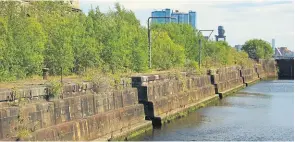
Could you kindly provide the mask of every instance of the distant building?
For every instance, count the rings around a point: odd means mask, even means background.
[[[65,2],[70,4],[73,9],[81,10],[80,9],[80,7],[79,0],[64,0]]]
[[[243,45],[235,45],[235,49],[238,51],[241,51]]]
[[[294,52],[290,50],[286,47],[279,47],[279,49],[278,47],[276,51],[275,49],[275,55],[278,56],[293,57],[294,56]]]
[[[189,24],[192,25],[196,30],[197,26],[196,23],[197,19],[197,15],[195,11],[189,11]]]
[[[151,15],[153,17],[174,17],[172,18],[152,18],[152,22],[155,23],[161,23],[161,24],[173,22],[173,23],[184,24],[189,24],[194,28],[196,29],[196,12],[192,11],[187,12],[189,13],[180,12],[177,10],[176,9],[174,13],[171,9],[166,9],[158,11],[153,11]]]
[[[172,22],[180,24],[179,23],[189,24],[189,14],[187,13],[179,12],[177,9],[174,13],[172,10],[171,17],[175,17],[172,19],[171,20]]]
[[[81,11],[80,8],[79,0],[54,0],[57,1],[65,1],[63,2],[67,3],[72,7],[73,11]],[[37,0],[17,0],[20,1],[22,4],[27,5],[31,2],[35,1]]]
[[[164,9],[166,10],[158,11],[153,11],[151,16],[154,17],[170,17],[171,15],[171,10],[169,9]],[[152,22],[154,23],[158,23],[162,24],[166,23],[170,23],[171,19],[169,18],[152,18]]]
[[[275,52],[275,39],[272,39],[272,48]]]

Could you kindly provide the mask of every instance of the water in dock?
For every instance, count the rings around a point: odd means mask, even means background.
[[[165,124],[159,129],[154,129],[133,139],[133,140],[154,141],[223,141],[227,140],[238,141],[273,141],[277,140],[288,141],[293,141],[294,133],[294,80],[273,80],[271,81],[262,81],[252,86],[245,88],[235,95],[224,98],[214,105],[203,108],[191,113],[187,116],[170,122],[169,124]]]

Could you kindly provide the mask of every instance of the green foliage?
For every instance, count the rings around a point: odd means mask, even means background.
[[[21,140],[27,137],[31,134],[31,131],[24,127],[19,127],[17,130],[17,138]]]
[[[88,70],[101,72],[107,75],[114,80],[119,83],[118,74],[129,72],[144,72],[148,71],[148,48],[147,29],[139,24],[140,22],[132,11],[126,9],[116,2],[115,6],[115,10],[111,10],[106,13],[100,12],[99,8],[92,9],[88,14],[77,12],[73,12],[68,5],[60,1],[33,1],[27,6],[22,6],[18,1],[0,1],[0,81],[6,81],[20,79],[34,75],[41,75],[43,67],[48,67],[50,75],[59,75],[62,73],[66,75],[75,74],[87,74]],[[197,36],[198,31],[186,24],[168,23],[170,24],[151,24],[152,70],[168,70],[176,68],[182,68],[198,74],[202,74],[206,73],[206,68],[215,68],[233,65],[250,65],[251,62],[245,52],[237,52],[225,42],[220,42],[206,41],[202,35]],[[263,44],[262,48],[257,48],[257,55],[267,59],[272,52],[268,47]],[[201,68],[198,67],[199,49],[201,54]],[[199,39],[202,42],[201,50],[198,44]],[[87,80],[97,80],[89,77]]]
[[[154,35],[155,33],[158,37],[154,40],[153,45],[152,51],[154,51],[152,55],[152,60],[153,68],[155,68],[161,70],[165,70],[169,69],[173,67],[180,67],[184,65],[185,59],[185,52],[183,47],[174,43],[170,38],[166,32],[155,32]]]
[[[18,115],[17,128],[16,126],[17,138],[18,140],[22,140],[28,137],[32,132],[28,127],[29,118],[24,117],[24,111],[23,113],[24,109],[23,111],[21,107]]]
[[[33,130],[30,130],[29,127],[29,118],[24,115],[24,113],[25,113],[23,108],[25,105],[26,104],[21,104],[19,101],[18,105],[19,109],[17,120],[16,126],[15,128],[16,132],[16,136],[18,140],[23,140],[31,135],[31,134]],[[15,89],[16,88],[12,89],[15,90]]]
[[[123,89],[123,86],[121,84],[121,80],[122,78],[125,79],[125,83],[131,83],[130,80],[129,80],[125,78],[130,77],[131,72],[118,72],[112,73],[106,72],[102,72],[102,69],[88,69],[85,73],[84,71],[82,75],[81,73],[81,77],[83,81],[88,81],[94,83],[95,88],[94,86],[96,92],[107,92],[113,90],[118,90]]]
[[[207,70],[208,69],[201,67],[200,69],[198,62],[189,60],[188,59],[185,65],[185,71],[191,74],[202,75],[206,74]]]
[[[25,9],[15,2],[8,2],[9,4],[1,2],[4,9],[0,15],[7,15],[0,18],[1,35],[0,43],[1,47],[0,48],[1,51],[0,56],[0,74],[1,76],[0,81],[19,79],[36,74],[40,74],[43,62],[43,54],[45,41],[45,37],[40,24],[34,17],[27,17],[25,14]]]
[[[116,11],[111,11],[104,15],[105,16],[101,19],[105,21],[103,25],[104,26],[101,30],[103,37],[102,41],[101,41],[104,46],[102,50],[101,57],[104,63],[104,69],[108,70],[112,72],[121,71],[125,71],[129,69],[132,69],[136,71],[145,71],[147,68],[147,46],[145,29],[140,27],[140,22],[136,18],[133,12],[127,10],[123,8],[118,4],[116,4]]]
[[[243,45],[242,50],[243,50],[248,53],[249,57],[253,59],[266,59],[271,58],[273,54],[274,54],[272,49],[270,45],[270,44],[263,40],[259,39],[252,39],[250,40],[249,40]]]
[[[192,60],[196,60],[198,56],[198,51],[199,47],[198,42],[199,37],[197,37],[196,32],[192,27],[192,26],[185,24],[180,24],[173,23],[169,24],[156,24],[152,25],[152,29],[154,29],[158,31],[163,31],[167,32],[172,41],[177,44],[182,46],[184,48],[187,59]]]
[[[102,91],[110,91],[108,90],[112,89],[112,83],[110,79],[108,74],[103,72],[101,72],[100,68],[99,70],[95,69],[90,69],[88,70],[82,74],[81,75],[82,80],[87,81],[94,83],[94,85],[96,89],[95,91],[97,92]]]
[[[63,86],[61,82],[59,81],[61,80],[52,80],[51,82],[50,80],[49,95],[48,97],[50,98],[54,98],[58,99],[62,94],[62,90]]]

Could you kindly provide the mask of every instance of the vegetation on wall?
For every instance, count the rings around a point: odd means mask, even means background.
[[[103,13],[98,8],[90,10],[88,14],[77,12],[73,12],[69,6],[63,2],[41,1],[35,1],[26,6],[21,5],[18,1],[0,1],[0,81],[6,81],[20,79],[36,75],[41,75],[44,67],[49,68],[50,75],[60,75],[62,70],[64,75],[77,74],[82,74],[88,70],[97,69],[105,73],[144,72],[149,71],[148,66],[148,48],[147,31],[146,27],[141,26],[140,22],[132,11],[125,9],[116,2],[114,10]],[[202,36],[198,37],[195,30],[191,26],[183,24],[153,24],[151,36],[152,46],[152,70],[166,70],[174,68],[180,68],[201,71],[198,67],[199,50],[198,41],[201,38],[203,45],[201,50],[202,68],[208,68],[225,66],[237,64],[243,65],[249,63],[248,55],[244,52],[237,52],[225,42],[206,41]],[[259,57],[269,57],[268,53],[260,56],[258,51]],[[247,51],[247,45],[243,48]]]

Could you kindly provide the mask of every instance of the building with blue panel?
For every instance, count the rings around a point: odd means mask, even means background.
[[[158,11],[153,11],[152,13],[152,17],[166,17],[170,17],[171,13],[171,10],[169,9],[164,9],[166,10]],[[170,18],[153,18],[152,21],[152,22],[164,24],[165,23],[169,23],[171,21]]]
[[[171,17],[175,17],[172,19],[172,22],[177,23],[182,23],[189,24],[189,17],[188,13],[181,13],[177,11],[176,12],[172,12],[171,15]]]
[[[152,18],[152,22],[155,23],[161,23],[161,24],[173,22],[173,23],[184,24],[189,24],[195,28],[196,28],[196,12],[190,11],[187,13],[179,12],[177,9],[174,13],[173,10],[171,13],[171,9],[163,9],[165,10],[157,11],[153,11],[152,13],[152,17],[173,17],[172,19],[168,18]]]
[[[196,12],[192,11],[189,11],[188,16],[189,14],[189,24],[196,28],[197,27],[196,22],[197,17],[196,16]]]

